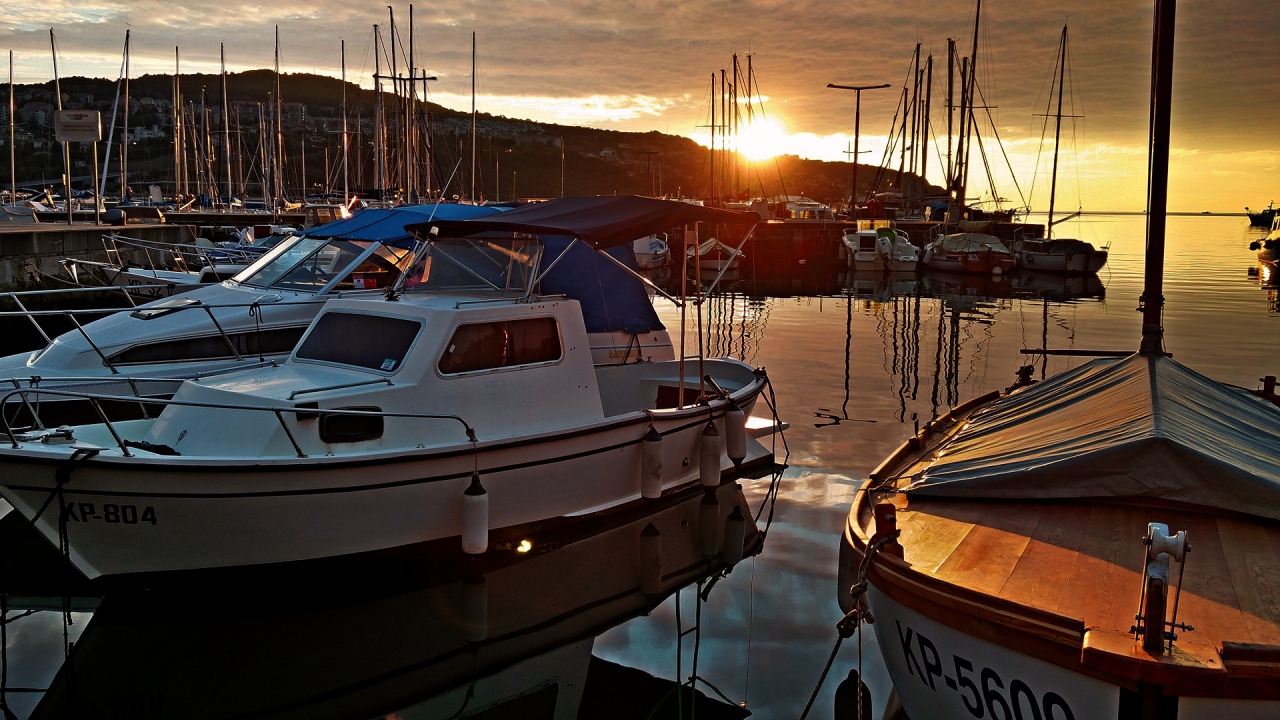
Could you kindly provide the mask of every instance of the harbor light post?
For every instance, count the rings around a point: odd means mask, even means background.
[[[853,162],[851,196],[851,206],[852,218],[855,222],[858,218],[858,211],[856,203],[856,193],[858,173],[858,162],[860,130],[860,107],[861,91],[889,88],[890,84],[867,86],[851,86],[832,84],[828,84],[826,88],[850,90],[855,91],[855,131],[853,155]]]

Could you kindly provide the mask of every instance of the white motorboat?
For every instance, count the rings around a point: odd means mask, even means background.
[[[335,568],[333,563],[281,577],[263,573],[219,575],[216,582],[149,588],[148,592],[111,592],[80,635],[74,652],[65,661],[61,632],[45,632],[47,652],[36,656],[36,633],[26,635],[23,658],[38,665],[61,666],[29,718],[40,720],[109,713],[123,693],[137,698],[155,720],[247,717],[368,718],[447,718],[466,708],[465,717],[574,719],[599,659],[591,658],[595,636],[658,607],[680,589],[704,579],[723,577],[761,550],[765,538],[740,487],[729,482],[711,493],[693,490],[634,507],[512,537],[484,559],[439,552],[431,558],[367,559],[356,568]],[[656,705],[668,687],[654,679],[646,705]]]
[[[633,251],[637,265],[641,269],[652,269],[662,267],[668,263],[670,255],[668,242],[665,232],[661,238],[656,233],[633,241]]]
[[[841,238],[848,261],[855,271],[911,272],[916,270],[920,257],[920,251],[910,240],[906,233],[893,227],[891,220],[862,220],[857,229],[846,230]]]
[[[739,214],[644,198],[570,198],[599,211],[557,222],[534,223],[575,203],[545,204],[479,220],[429,223],[444,234],[481,235],[507,229],[508,239],[471,238],[427,243],[406,275],[403,294],[330,299],[286,361],[183,383],[158,416],[53,430],[15,431],[5,417],[10,447],[0,448],[0,494],[52,542],[65,535],[70,561],[88,577],[297,561],[377,551],[462,535],[464,548],[485,548],[489,530],[596,511],[697,481],[717,487],[724,473],[772,464],[772,453],[747,434],[745,421],[767,381],[764,373],[734,359],[676,360],[595,366],[581,306],[571,298],[532,295],[536,279],[515,291],[520,278],[537,278],[542,242],[509,233],[511,228],[568,236],[598,250],[629,243],[634,236],[617,216],[635,207],[666,227],[699,221],[742,222]],[[9,394],[37,400],[47,397],[126,400],[59,391],[16,390]],[[41,513],[53,492],[71,513]]]
[[[1040,272],[1056,273],[1072,275],[1086,275],[1095,274],[1100,271],[1107,261],[1109,248],[1096,249],[1091,243],[1078,240],[1055,239],[1027,239],[1014,242],[1014,255],[1017,267]]]
[[[76,283],[81,284],[80,271],[96,272],[107,285],[127,288],[135,297],[151,299],[169,297],[206,285],[229,279],[244,271],[261,253],[239,249],[221,248],[206,240],[198,239],[195,244],[163,243],[110,234],[102,238],[106,262],[65,257],[61,262]]]
[[[427,219],[454,220],[496,215],[496,209],[465,205],[445,204],[362,210],[350,219],[320,227],[280,242],[233,279],[140,307],[91,311],[105,316],[50,341],[43,349],[0,358],[0,378],[10,379],[8,385],[27,387],[38,377],[40,387],[93,385],[97,392],[122,395],[168,396],[173,390],[173,382],[149,383],[138,379],[182,379],[288,356],[327,298],[380,294],[392,286],[410,262],[415,240],[404,227]],[[542,277],[543,291],[575,297],[584,303],[594,360],[603,364],[674,357],[669,336],[654,312],[641,283],[584,248],[578,248]],[[624,258],[626,248],[614,250]]]
[[[1259,261],[1266,263],[1275,263],[1280,261],[1280,214],[1272,220],[1269,233],[1262,239],[1253,241],[1249,244],[1250,249],[1256,251]]]

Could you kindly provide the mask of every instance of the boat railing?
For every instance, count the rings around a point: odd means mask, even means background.
[[[133,457],[129,447],[144,449],[139,442],[125,439],[103,409],[102,402],[186,407],[268,413],[273,414],[283,430],[298,458],[308,458],[285,420],[285,414],[302,415],[316,417],[329,415],[432,420],[455,422],[461,425],[469,442],[474,446],[479,441],[474,428],[460,416],[452,414],[415,413],[376,410],[332,409],[309,406],[253,405],[194,401],[109,395],[77,391],[34,388],[20,389],[8,391],[0,400],[0,407],[6,407],[16,395],[34,418],[38,418],[38,403],[32,403],[31,396],[46,396],[89,402],[124,457]],[[23,428],[15,429],[7,413],[0,413],[3,418],[5,432],[13,449],[19,449],[22,442],[31,442],[50,433],[37,419],[38,433]]]
[[[0,311],[0,318],[11,317],[24,317],[30,321],[47,344],[53,342],[36,317],[62,317],[68,320],[101,359],[104,364],[115,376],[119,371],[90,335],[87,329],[78,319],[76,315],[97,315],[99,319],[122,312],[137,313],[155,312],[156,316],[191,310],[202,310],[208,317],[219,335],[236,360],[244,360],[243,355],[215,315],[214,310],[245,308],[251,313],[259,313],[267,303],[258,302],[209,305],[196,300],[184,305],[137,307],[33,310],[26,308],[14,297],[21,309],[17,311]],[[305,300],[271,303],[274,308],[292,305],[323,304],[329,298],[318,298]]]
[[[101,240],[109,263],[119,267],[129,266],[139,250],[146,259],[146,269],[154,272],[172,267],[184,272],[198,272],[200,268],[211,267],[221,264],[249,264],[260,257],[259,253],[238,248],[207,247],[177,243],[165,243],[107,233]],[[166,262],[166,253],[172,262]]]

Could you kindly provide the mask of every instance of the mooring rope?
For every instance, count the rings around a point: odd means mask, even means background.
[[[897,540],[900,535],[899,529],[879,536],[872,540],[868,545],[859,567],[859,580],[849,589],[855,606],[836,624],[837,638],[830,655],[814,688],[800,716],[800,720],[805,720],[809,713],[815,700],[823,685],[844,640],[857,632],[859,649],[858,668],[859,683],[862,683],[861,626],[864,621],[869,624],[874,622],[866,601],[866,593],[869,586],[867,578],[876,556],[884,546]],[[862,720],[861,687],[857,689],[859,720]]]

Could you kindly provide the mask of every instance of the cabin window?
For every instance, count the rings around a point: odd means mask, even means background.
[[[379,415],[345,415],[323,414],[320,416],[319,429],[320,439],[326,443],[351,443],[378,439],[382,436],[384,428],[383,416]],[[381,412],[381,408],[369,406],[337,408],[337,409],[370,412]]]
[[[400,368],[422,326],[421,321],[403,318],[340,312],[328,312],[320,316],[296,353],[297,358],[335,363],[379,371],[392,372]]]
[[[532,319],[466,324],[459,326],[450,339],[438,364],[441,374],[452,374],[555,361],[563,357],[557,323],[553,317],[542,317]]]
[[[200,360],[231,359],[235,357],[228,345],[228,339],[242,357],[290,353],[306,331],[306,326],[298,326],[232,333],[225,335],[211,335],[135,345],[108,358],[113,365],[130,365]]]

